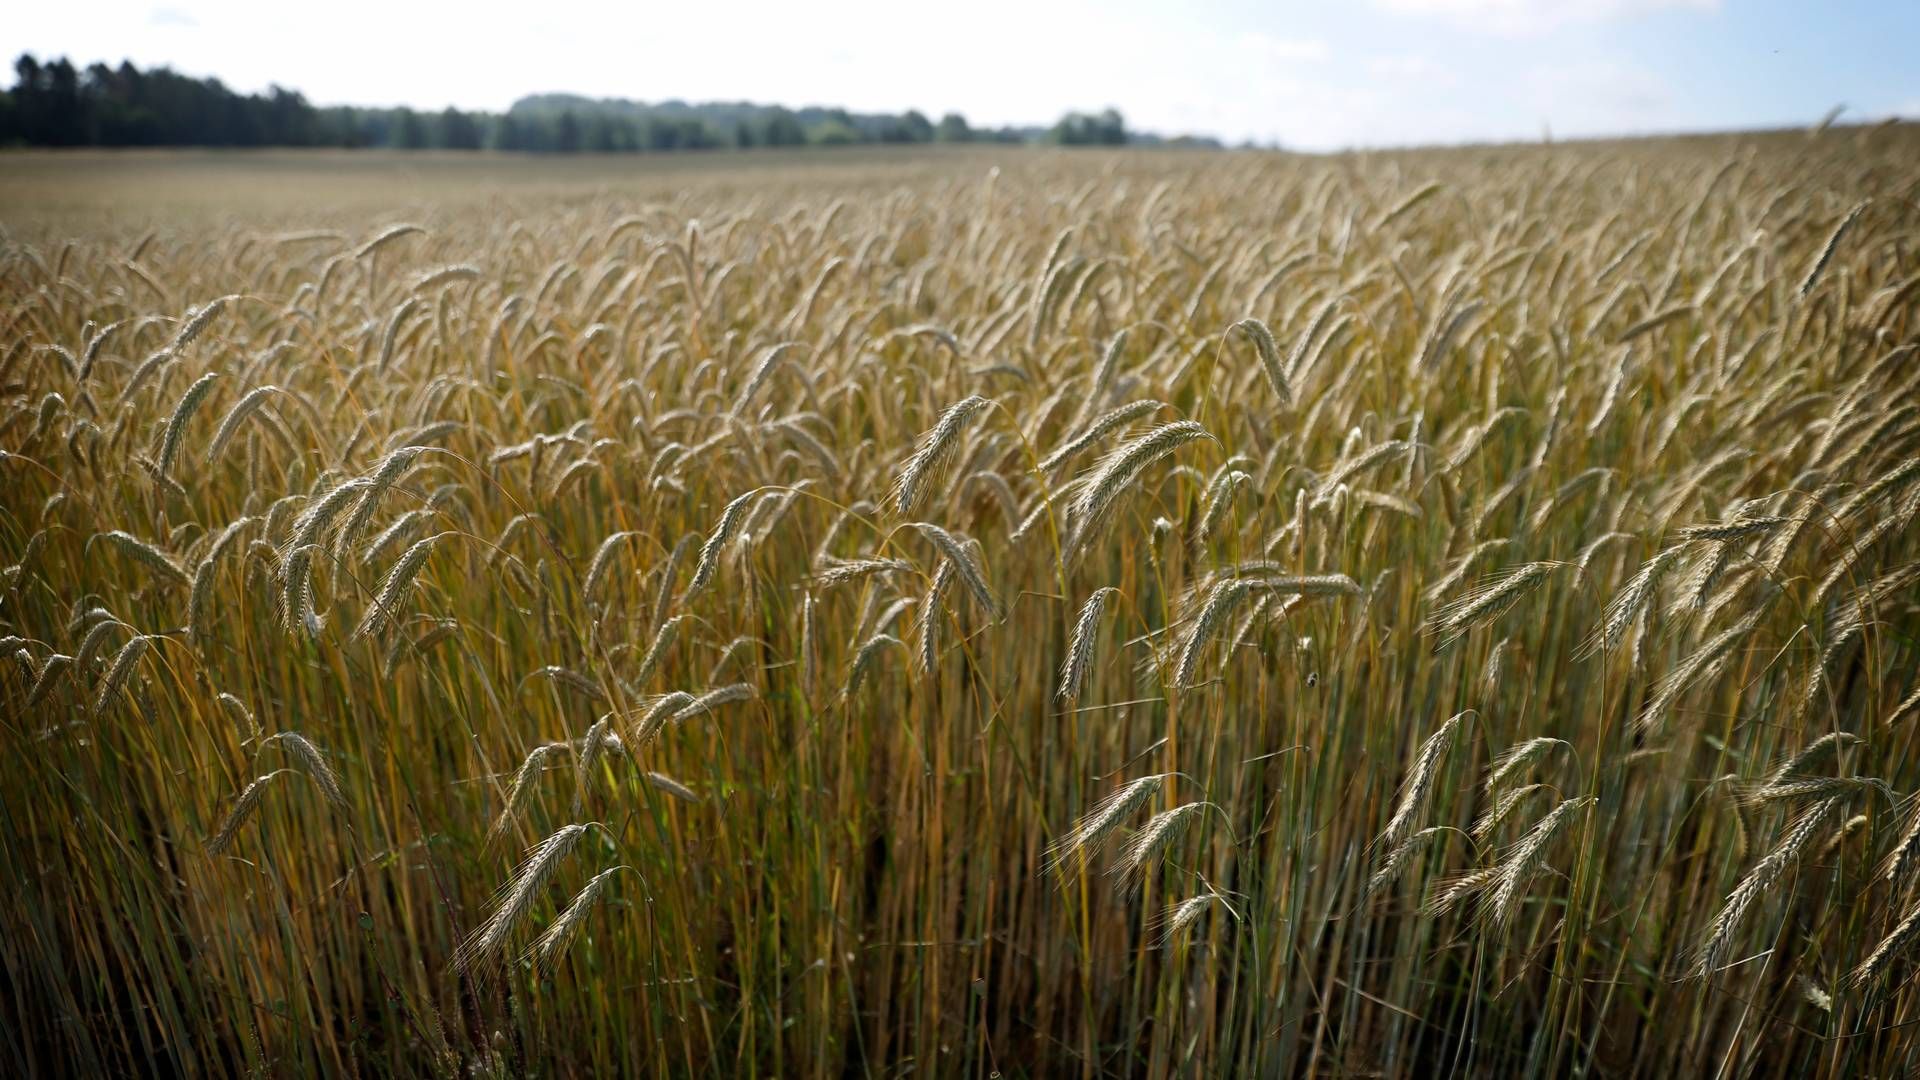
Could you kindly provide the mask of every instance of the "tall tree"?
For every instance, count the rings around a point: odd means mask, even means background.
[[[479,150],[482,141],[480,127],[471,116],[449,105],[439,116],[439,144],[447,149],[460,150]]]
[[[964,116],[955,112],[950,112],[942,117],[936,130],[936,138],[942,142],[961,143],[973,141],[973,133]]]
[[[519,151],[525,149],[522,132],[517,118],[509,111],[496,117],[492,126],[490,141],[491,148],[504,151]]]
[[[556,123],[552,149],[564,153],[576,152],[580,149],[581,141],[580,123],[572,110],[566,110],[561,113]]]

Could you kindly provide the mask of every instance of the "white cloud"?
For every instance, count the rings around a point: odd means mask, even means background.
[[[1507,35],[1528,35],[1546,32],[1569,24],[1598,22],[1671,10],[1717,11],[1722,0],[1374,0],[1375,5],[1397,13],[1438,17],[1467,28]]]
[[[1675,101],[1673,91],[1663,79],[1648,70],[1622,62],[1601,60],[1569,64],[1539,65],[1528,72],[1524,81],[1531,103],[1555,130],[1576,133],[1631,133],[1669,127]]]
[[[1313,38],[1287,38],[1256,31],[1240,33],[1235,42],[1243,49],[1262,58],[1282,62],[1315,62],[1325,60],[1330,54],[1329,46],[1324,40]]]
[[[159,7],[152,10],[149,17],[149,23],[155,27],[169,27],[192,28],[199,26],[198,20],[190,13],[176,8],[166,7]]]
[[[1424,84],[1427,88],[1445,88],[1457,85],[1458,78],[1452,69],[1423,55],[1407,54],[1393,54],[1370,57],[1366,63],[1366,71],[1374,78]]]

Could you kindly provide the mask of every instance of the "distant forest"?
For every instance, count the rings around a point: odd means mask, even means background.
[[[1215,140],[1191,137],[1164,138],[1128,130],[1119,112],[1069,113],[1051,127],[974,128],[958,113],[949,113],[935,122],[916,110],[898,114],[857,114],[836,108],[669,101],[652,103],[551,94],[524,97],[503,112],[314,106],[301,93],[275,86],[263,94],[238,94],[213,78],[193,78],[162,67],[142,71],[126,61],[114,68],[98,62],[80,70],[64,57],[44,64],[29,54],[16,60],[13,89],[0,94],[0,146],[78,147],[358,147],[575,153],[655,152],[733,148],[947,142],[1047,143],[1059,145],[1145,145],[1218,146]]]

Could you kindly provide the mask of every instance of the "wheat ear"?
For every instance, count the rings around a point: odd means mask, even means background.
[[[541,889],[590,826],[585,824],[569,824],[561,828],[529,850],[528,855],[498,892],[492,914],[461,943],[455,954],[455,965],[460,971],[472,973],[491,967],[498,959],[514,929],[529,912]]]
[[[1056,698],[1064,702],[1077,701],[1083,691],[1088,671],[1091,667],[1098,636],[1099,626],[1108,604],[1120,591],[1110,586],[1095,591],[1083,605],[1076,620],[1061,669]]]
[[[931,429],[923,435],[917,448],[904,465],[891,494],[891,499],[897,511],[904,514],[912,511],[922,496],[927,486],[936,480],[940,471],[957,450],[959,440],[971,418],[991,404],[990,400],[978,395],[972,395],[947,407],[940,415]]]

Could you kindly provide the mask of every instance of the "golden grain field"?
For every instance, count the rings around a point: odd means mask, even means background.
[[[1905,127],[1337,156],[1017,151],[694,156],[672,162],[338,154],[0,155],[0,1072],[53,1074],[566,1076],[1897,1075],[1920,1068],[1920,760],[1920,131]]]

